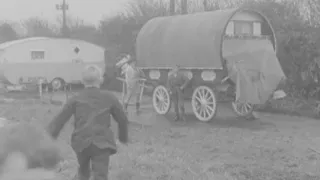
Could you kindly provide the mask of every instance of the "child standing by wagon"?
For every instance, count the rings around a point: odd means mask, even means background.
[[[111,127],[111,116],[117,121],[119,129],[118,134],[120,142],[126,144],[128,141],[128,122],[127,117],[120,102],[112,93],[105,91],[99,90],[102,79],[102,73],[98,66],[88,66],[83,73],[82,81],[85,86],[84,90],[67,101],[60,113],[55,117],[48,127],[48,131],[54,138],[58,137],[61,130],[73,114],[74,118],[74,130],[71,141],[71,145],[76,154],[79,165],[78,174],[78,180],[89,180],[92,171],[93,180],[107,180],[108,176],[109,160],[110,156],[117,152],[115,139]]]
[[[179,69],[181,68],[177,65],[168,73],[167,88],[168,88],[172,98],[176,115],[175,121],[182,120],[186,121],[185,120],[185,116],[184,99],[183,94],[184,90],[188,85],[190,82],[190,80],[186,74]]]

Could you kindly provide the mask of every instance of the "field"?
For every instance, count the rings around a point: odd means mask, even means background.
[[[209,123],[201,123],[196,121],[192,115],[188,116],[188,122],[172,122],[173,114],[164,117],[155,115],[150,106],[145,106],[143,114],[139,116],[130,113],[130,142],[128,146],[119,146],[119,153],[111,157],[110,179],[115,180],[191,180],[290,180],[320,180],[320,121],[299,117],[267,114],[259,113],[259,120],[249,121],[236,118],[228,106],[222,103],[219,107],[217,118]],[[11,96],[12,100],[1,100],[0,105],[0,116],[16,122],[25,121],[46,125],[60,109],[59,103],[52,104],[38,100],[28,99],[15,96]],[[77,166],[73,152],[68,144],[72,130],[72,119],[64,129],[59,140],[65,158],[58,170],[61,180],[71,180],[76,172]],[[112,127],[116,132],[116,123]],[[1,99],[8,98],[8,96],[2,96]]]

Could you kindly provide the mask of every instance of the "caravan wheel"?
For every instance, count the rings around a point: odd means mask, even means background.
[[[167,114],[169,111],[171,106],[171,102],[170,95],[168,91],[164,86],[160,85],[154,89],[152,97],[153,107],[158,114],[163,115]]]
[[[217,103],[215,94],[212,89],[206,86],[198,86],[194,91],[192,97],[192,106],[193,112],[198,120],[205,122],[207,122],[211,120],[216,114],[217,110]]]
[[[64,80],[60,78],[56,78],[52,80],[51,85],[51,86],[53,90],[58,90],[62,89],[62,88],[64,84]]]

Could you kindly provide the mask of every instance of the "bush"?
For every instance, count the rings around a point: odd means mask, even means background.
[[[21,153],[27,157],[29,168],[45,168],[49,169],[53,168],[58,164],[62,157],[59,150],[57,145],[49,135],[45,132],[43,128],[27,123],[23,123],[19,124],[15,124],[7,125],[1,128],[0,143],[0,168],[8,156],[12,153],[18,152]]]

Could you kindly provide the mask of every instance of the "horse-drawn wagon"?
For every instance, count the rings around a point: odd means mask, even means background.
[[[266,102],[276,89],[281,80],[285,77],[281,67],[276,56],[276,39],[271,25],[265,16],[258,12],[252,10],[242,9],[229,9],[227,10],[222,10],[184,15],[161,17],[154,18],[146,23],[141,30],[138,35],[136,43],[136,54],[137,62],[136,66],[143,70],[149,81],[155,82],[155,87],[152,96],[153,107],[158,114],[166,114],[170,109],[171,102],[169,94],[165,85],[170,69],[176,65],[180,65],[193,81],[187,89],[186,96],[191,97],[191,103],[193,112],[199,121],[209,121],[216,115],[217,109],[217,97],[222,93],[231,92],[232,106],[237,115],[242,116],[246,116],[251,113],[255,104],[261,104]]]

